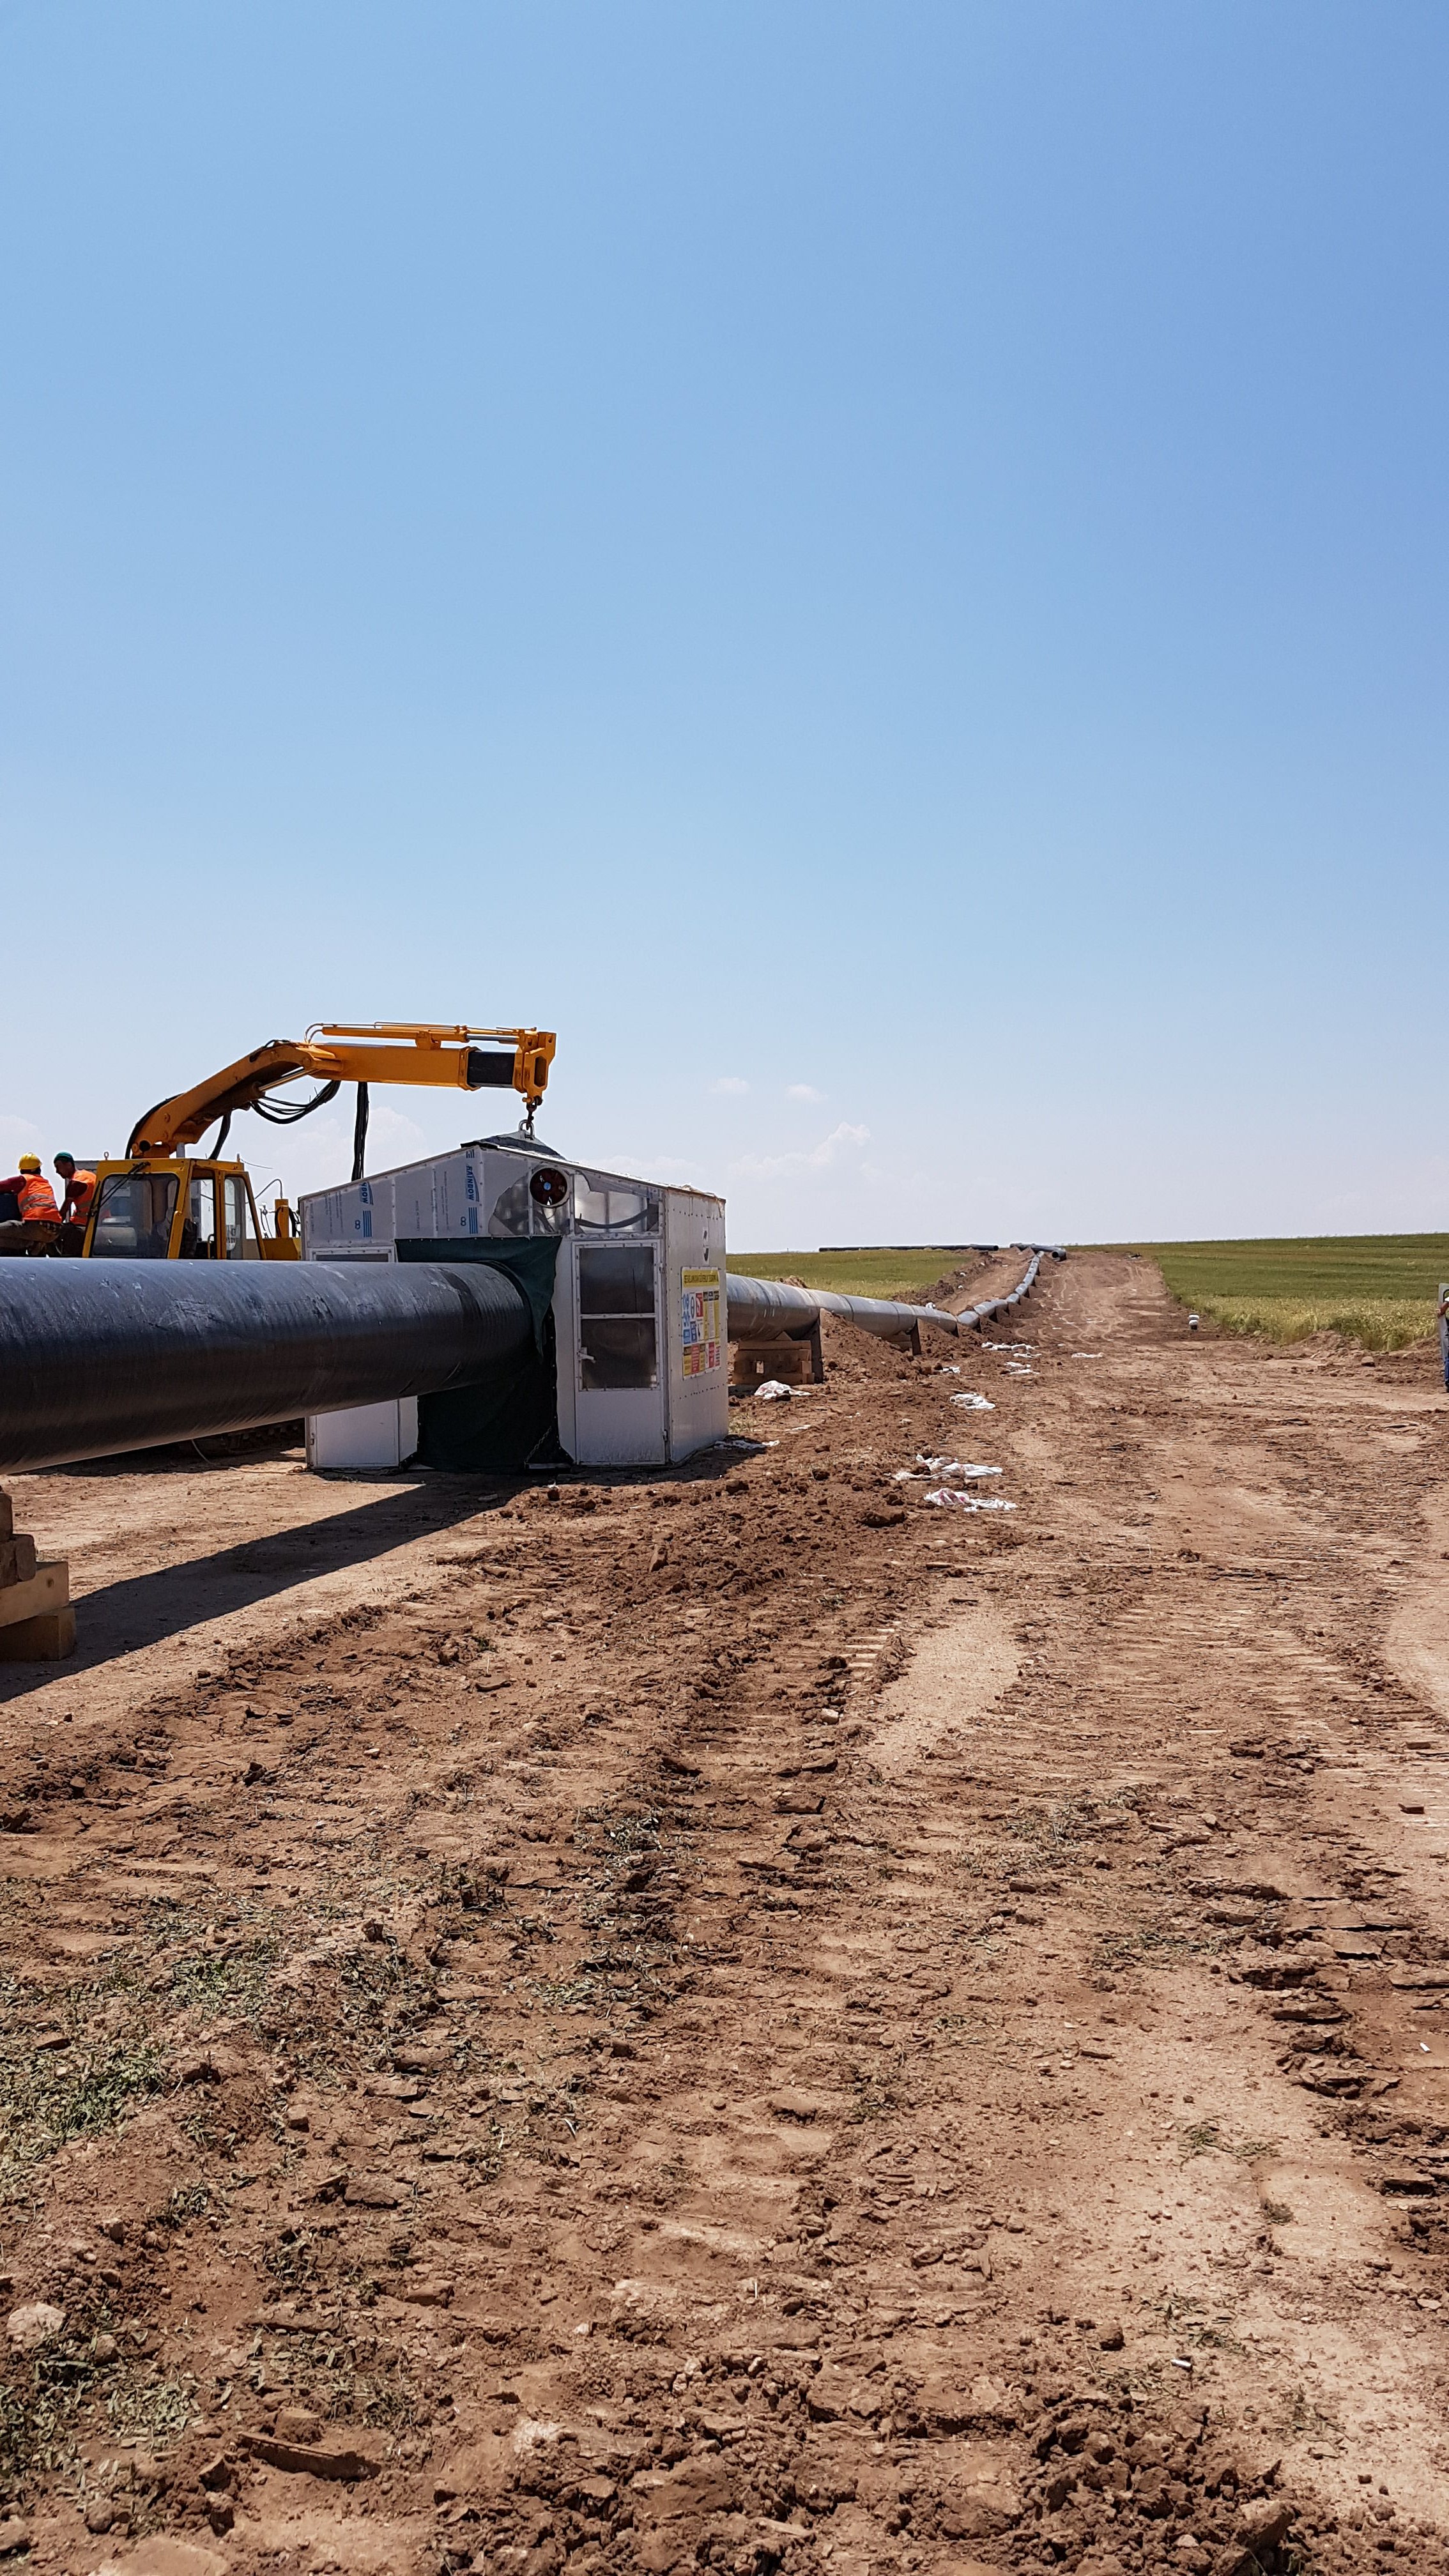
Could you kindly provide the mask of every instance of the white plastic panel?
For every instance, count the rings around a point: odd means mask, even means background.
[[[681,1460],[725,1437],[728,1431],[728,1376],[725,1305],[724,1205],[721,1200],[699,1193],[671,1190],[664,1195],[664,1298],[668,1446],[671,1459]]]
[[[375,1242],[388,1247],[395,1238],[394,1211],[394,1175],[384,1174],[328,1192],[304,1196],[300,1203],[302,1258],[317,1257],[321,1246],[362,1249]]]
[[[359,1472],[395,1469],[415,1454],[418,1443],[418,1400],[410,1397],[368,1406],[346,1408],[307,1418],[307,1455],[309,1468],[319,1472]]]

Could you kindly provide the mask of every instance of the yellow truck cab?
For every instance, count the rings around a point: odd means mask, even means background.
[[[80,1249],[83,1257],[135,1259],[296,1259],[299,1251],[287,1201],[277,1199],[275,1232],[267,1236],[260,1228],[249,1178],[241,1162],[141,1154],[122,1162],[96,1162],[96,1191]]]

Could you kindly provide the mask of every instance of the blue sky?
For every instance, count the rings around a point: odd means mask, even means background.
[[[1430,6],[799,0],[515,0],[287,0],[0,0],[0,808],[9,971],[0,1016],[0,1151],[118,1148],[140,1109],[263,1039],[327,1017],[540,1022],[561,1037],[544,1132],[564,1151],[724,1190],[735,1245],[1438,1228],[1449,1222],[1441,1057],[1446,919],[1446,15]],[[317,1187],[347,1168],[350,1113],[234,1133],[258,1177]],[[392,1092],[374,1104],[375,1158],[402,1161],[486,1124],[465,1103]]]

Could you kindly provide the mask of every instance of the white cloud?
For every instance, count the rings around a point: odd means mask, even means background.
[[[697,1187],[708,1190],[713,1186],[709,1173],[698,1161],[661,1155],[644,1155],[606,1168],[612,1168],[624,1174],[635,1174],[653,1180]]]
[[[827,1096],[810,1084],[796,1083],[786,1087],[786,1096],[791,1099],[819,1105]]]
[[[745,1079],[733,1076],[724,1076],[716,1079],[710,1087],[712,1093],[718,1095],[740,1096],[748,1093],[750,1086]]]
[[[625,1178],[637,1178],[656,1183],[672,1183],[711,1191],[715,1186],[718,1177],[696,1159],[674,1157],[636,1146],[626,1146],[616,1151],[606,1149],[589,1155],[585,1168]]]
[[[854,1148],[864,1145],[869,1140],[870,1132],[867,1126],[842,1123],[812,1149],[775,1156],[746,1155],[730,1167],[733,1176],[757,1179],[777,1178],[832,1167]]]

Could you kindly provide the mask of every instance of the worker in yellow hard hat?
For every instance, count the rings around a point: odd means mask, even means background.
[[[9,1197],[17,1206],[17,1217],[0,1223],[0,1255],[50,1253],[59,1241],[60,1218],[54,1192],[42,1174],[39,1157],[33,1154],[21,1155],[16,1175],[0,1183],[0,1193]]]

